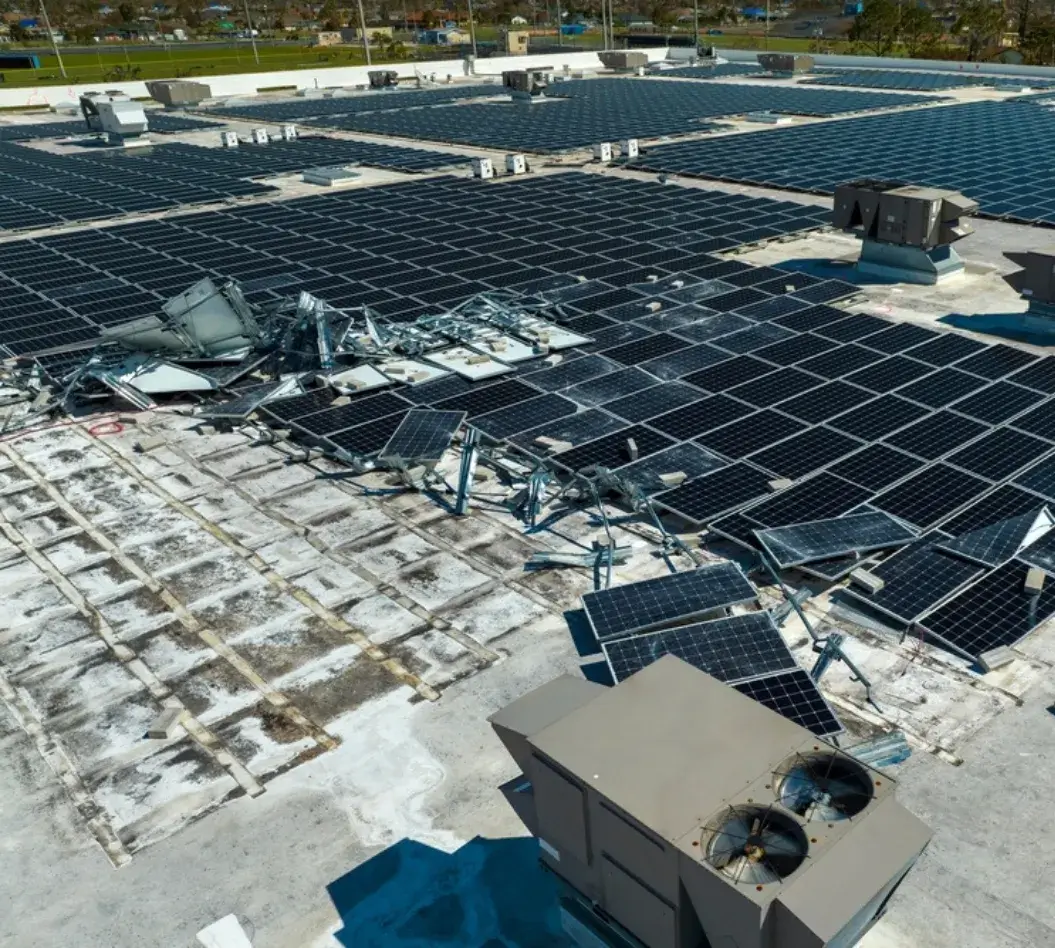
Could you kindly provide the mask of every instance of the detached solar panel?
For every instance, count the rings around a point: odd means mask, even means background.
[[[930,614],[920,624],[926,632],[969,659],[998,646],[1012,646],[1055,612],[1055,587],[1047,583],[1039,594],[1029,594],[1025,588],[1025,580],[1029,567],[1024,563],[1012,562],[991,572]]]
[[[667,654],[672,654],[722,681],[731,682],[779,671],[793,670],[799,667],[767,611],[744,614],[676,628],[637,635],[604,643],[602,647],[615,681],[621,681]]]
[[[639,632],[690,622],[718,609],[736,604],[752,602],[757,598],[757,592],[737,565],[729,561],[635,583],[617,586],[584,594],[582,600],[585,612],[598,641],[602,642]]]
[[[907,626],[938,606],[981,574],[983,570],[980,566],[941,551],[936,545],[942,538],[940,534],[929,534],[868,571],[883,580],[883,588],[875,593],[869,593],[853,584],[848,587],[845,593]]]
[[[463,411],[439,411],[423,409],[410,410],[380,452],[380,459],[390,462],[394,460],[421,462],[437,462],[449,447],[454,436],[467,414]]]
[[[914,530],[884,512],[864,512],[850,514],[837,518],[816,521],[757,531],[757,537],[778,567],[782,569],[814,561],[820,561],[855,553],[862,553],[885,548],[905,545],[917,538]]]
[[[840,733],[843,728],[831,707],[823,697],[810,676],[801,668],[732,684],[737,690],[821,737]]]

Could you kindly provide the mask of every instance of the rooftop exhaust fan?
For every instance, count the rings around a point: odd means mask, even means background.
[[[816,821],[830,823],[850,819],[864,811],[873,799],[872,779],[866,769],[850,758],[832,753],[814,753],[809,755],[798,754],[786,761],[775,773],[776,781],[777,799],[784,808],[810,822]]]
[[[763,885],[780,881],[795,872],[807,857],[809,842],[801,827],[792,819],[771,807],[749,806],[735,806],[719,815],[704,830],[706,860],[709,865],[736,883]]]

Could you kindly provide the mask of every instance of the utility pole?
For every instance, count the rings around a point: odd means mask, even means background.
[[[770,16],[770,0],[766,0],[766,12],[764,48],[767,52],[769,49]]]
[[[244,0],[244,6],[247,22],[247,26],[256,64],[259,65],[260,61],[259,54],[254,33],[254,30],[249,9],[248,0]]]
[[[359,20],[365,57],[366,66],[371,66],[371,56],[369,44],[369,38],[367,30],[364,10],[362,0],[357,0]]]
[[[556,9],[557,31],[557,42],[558,46],[563,46],[562,37],[562,20],[560,6],[560,0],[555,0]]]
[[[42,15],[60,70],[64,79],[68,79],[68,76],[52,30],[44,2],[44,0],[40,0],[40,7]]]
[[[698,0],[693,0],[693,21],[694,43],[694,47],[697,56],[700,45],[699,38],[699,13]]]
[[[468,9],[470,36],[472,52],[474,59],[477,55],[477,48],[472,0],[468,0]]]
[[[602,0],[601,5],[602,44],[604,50],[608,50],[607,14],[606,9],[606,4],[605,0]]]

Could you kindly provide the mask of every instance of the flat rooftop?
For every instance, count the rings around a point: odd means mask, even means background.
[[[548,883],[536,866],[536,847],[497,788],[518,773],[485,719],[519,695],[565,672],[605,681],[608,665],[573,615],[595,580],[588,568],[527,569],[536,552],[585,554],[605,530],[597,508],[549,503],[532,530],[513,511],[516,489],[490,465],[480,465],[467,516],[452,514],[450,493],[408,489],[389,471],[361,473],[292,441],[273,441],[259,424],[217,431],[184,399],[146,412],[108,401],[93,412],[18,429],[15,403],[0,441],[0,746],[2,940],[21,945],[191,946],[202,927],[235,914],[256,948],[563,944]],[[844,725],[843,747],[900,729],[914,753],[894,769],[901,802],[935,830],[933,841],[864,948],[971,948],[1055,946],[1055,910],[1046,892],[1049,787],[1055,774],[1055,627],[1046,621],[1014,646],[1014,662],[988,675],[948,650],[899,634],[840,604],[830,584],[799,577],[815,593],[803,607],[817,629],[845,632],[845,651],[872,682],[872,702],[844,664],[833,663],[819,685]],[[504,155],[493,147],[389,134],[416,109],[391,110],[317,128],[328,138],[449,154],[453,164],[409,174],[406,167],[360,167],[362,182],[336,194],[305,184],[286,166],[248,193],[147,209],[46,222],[0,232],[0,274],[37,306],[53,301],[83,340],[106,321],[108,304],[147,312],[214,263],[189,239],[166,243],[157,230],[207,218],[217,240],[238,248],[231,266],[258,268],[283,252],[282,241],[235,212],[312,215],[342,199],[442,177],[468,187],[468,157]],[[967,265],[963,275],[932,287],[864,281],[853,270],[858,241],[819,227],[709,251],[715,258],[853,284],[840,308],[1045,357],[1050,338],[993,336],[1027,305],[1001,278],[1015,268],[1002,254],[1047,246],[1047,228],[979,217],[973,234],[955,245]],[[654,525],[606,501],[613,539],[631,550],[612,582],[625,583],[670,572]],[[654,186],[655,170],[594,163],[580,144],[532,158],[529,179],[568,175]],[[663,177],[675,195],[705,190],[830,211],[827,196],[670,171]],[[1017,90],[956,86],[941,103],[884,106],[895,117],[970,108],[977,100],[1026,109]],[[746,83],[743,112],[788,80],[653,79],[672,88],[721,86],[731,102]],[[786,130],[711,111],[729,129],[686,131],[690,144],[783,135]],[[680,537],[700,563],[750,558],[742,548],[686,531]],[[608,128],[635,131],[618,113],[635,79],[605,77]],[[817,659],[804,625],[793,615],[780,626],[788,647],[806,670]],[[184,708],[183,727],[163,741],[144,736],[164,706]],[[216,149],[218,129],[170,131],[164,140]],[[23,270],[4,264],[37,247],[63,254],[63,269],[39,261]],[[793,117],[795,133],[864,118]],[[208,117],[246,134],[258,122],[217,109]],[[150,265],[112,248],[123,233],[135,235]],[[55,158],[72,146],[37,138],[19,146]],[[780,605],[780,591],[755,574],[764,606]],[[590,211],[553,214],[554,235]],[[16,356],[20,337],[3,319],[0,340]],[[519,186],[512,179],[473,184],[491,194]],[[456,449],[439,466],[449,483],[458,477]],[[663,206],[647,226],[677,222],[677,211]],[[117,281],[72,297],[67,285]],[[419,111],[489,108],[476,100]],[[364,284],[349,256],[347,286]]]

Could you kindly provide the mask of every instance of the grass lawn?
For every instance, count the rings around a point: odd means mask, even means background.
[[[168,78],[203,78],[228,74],[355,66],[365,64],[362,47],[358,45],[316,48],[300,42],[260,40],[257,46],[258,64],[249,42],[218,43],[210,48],[172,44],[167,47],[130,44],[122,49],[110,48],[77,52],[69,51],[63,58],[68,78],[62,76],[55,56],[45,47],[33,47],[42,64],[39,70],[1,69],[0,89],[46,85],[84,84]],[[764,51],[809,53],[814,43],[810,38],[770,36],[767,42],[761,29],[754,27],[747,31],[705,35],[706,25],[701,23],[701,45]],[[586,47],[601,47],[601,35],[598,30],[564,38],[569,52]],[[419,60],[449,58],[451,49],[419,47]],[[823,52],[849,53],[849,45],[844,39],[823,39]],[[481,25],[477,30],[477,41],[491,43],[498,39],[499,28]],[[372,48],[373,64],[389,63],[379,48]],[[556,43],[556,33],[537,39],[548,46]]]
[[[150,46],[146,48],[131,45],[121,50],[106,49],[93,52],[68,53],[63,58],[68,78],[63,78],[55,56],[40,49],[36,50],[42,63],[39,70],[6,69],[1,71],[4,78],[0,89],[51,84],[75,84],[171,78],[194,78],[229,74],[362,65],[365,61],[361,46],[314,48],[292,42],[273,45],[258,43],[259,66],[256,61],[250,43],[235,46],[217,45],[213,49]],[[381,61],[380,52],[375,50],[374,61]]]

